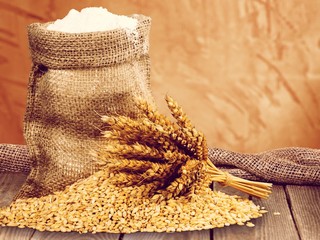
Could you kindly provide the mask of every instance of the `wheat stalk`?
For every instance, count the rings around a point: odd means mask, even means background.
[[[103,132],[103,136],[106,141],[106,145],[98,151],[99,164],[109,167],[110,171],[115,172],[113,180],[115,184],[124,185],[137,185],[148,184],[149,195],[161,195],[167,199],[184,195],[193,195],[196,190],[201,188],[201,184],[207,183],[207,180],[218,182],[257,197],[267,198],[271,192],[271,188],[272,184],[259,182],[250,181],[233,176],[226,172],[220,170],[209,160],[206,140],[204,134],[196,129],[178,104],[173,98],[166,96],[167,105],[176,121],[176,123],[169,120],[166,116],[161,114],[151,105],[141,98],[137,99],[137,105],[143,115],[137,119],[133,119],[125,116],[102,117],[102,121],[106,124],[107,130]]]

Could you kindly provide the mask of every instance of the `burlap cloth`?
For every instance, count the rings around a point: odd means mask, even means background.
[[[214,164],[236,176],[251,180],[260,180],[283,184],[295,184],[316,185],[320,185],[320,149],[316,149],[293,147],[295,148],[282,148],[255,154],[250,154],[238,153],[217,148],[209,148],[209,158]],[[23,145],[0,144],[0,172],[22,172],[29,173],[32,166],[32,161],[29,156],[27,147]]]
[[[136,106],[134,100],[138,96],[153,102],[150,86],[149,35],[151,22],[151,18],[141,15],[132,15],[138,21],[135,31],[131,32],[125,29],[119,29],[102,32],[80,33],[68,33],[46,30],[47,24],[35,23],[28,27],[29,44],[33,65],[29,81],[27,105],[24,124],[24,134],[33,166],[25,184],[15,198],[40,197],[63,189],[67,186],[82,178],[88,177],[98,169],[95,158],[89,151],[99,148],[102,125],[100,114],[113,115],[122,115],[134,118],[138,117],[139,111]]]

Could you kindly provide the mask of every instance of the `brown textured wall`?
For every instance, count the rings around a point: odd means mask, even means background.
[[[22,124],[26,98],[26,90],[30,65],[26,34],[26,27],[29,23],[50,21],[62,17],[72,8],[80,9],[87,6],[103,6],[115,13],[122,14],[141,13],[152,17],[153,21],[151,34],[152,86],[156,100],[162,111],[166,112],[163,96],[167,93],[176,98],[184,108],[198,128],[205,132],[210,145],[239,151],[252,152],[281,147],[290,146],[320,147],[320,0],[223,0],[186,0],[182,1],[162,0],[129,0],[111,1],[45,0],[41,1],[25,0],[0,0],[0,142],[23,143]]]

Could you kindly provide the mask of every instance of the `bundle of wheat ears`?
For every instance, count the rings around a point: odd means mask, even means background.
[[[245,180],[241,178],[233,176],[227,172],[219,170],[208,158],[207,146],[204,134],[196,129],[192,124],[176,101],[170,97],[166,96],[167,105],[177,123],[173,122],[164,115],[159,113],[153,106],[141,98],[137,99],[137,107],[143,112],[142,116],[137,119],[121,116],[110,117],[108,116],[102,116],[102,120],[106,125],[106,130],[102,132],[104,137],[107,142],[103,148],[99,150],[98,155],[99,163],[115,173],[111,180],[115,184],[121,186],[136,186],[147,185],[150,196],[161,196],[167,199],[178,197],[184,195],[193,195],[202,179],[206,179],[205,184],[216,182],[229,186],[254,196],[262,198],[267,198],[271,192],[271,188],[272,184]]]

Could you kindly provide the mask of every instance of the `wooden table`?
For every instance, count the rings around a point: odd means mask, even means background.
[[[224,240],[258,240],[262,239],[279,240],[294,240],[298,239],[307,240],[320,240],[320,186],[298,186],[288,185],[284,186],[278,185],[274,185],[272,194],[268,200],[261,200],[253,198],[255,203],[265,207],[268,211],[263,217],[252,221],[256,226],[252,228],[244,226],[232,226],[219,229],[188,232],[176,233],[145,233],[123,234],[109,234],[105,233],[89,234],[45,232],[41,232],[26,228],[22,229],[11,227],[0,227],[0,240],[79,240],[89,240],[93,239],[98,240],[116,240],[121,239],[125,240],[164,239],[174,239],[189,240],[193,239]],[[27,177],[22,174],[0,174],[0,207],[9,204],[15,194]],[[240,194],[234,190],[216,185],[216,189],[233,194]],[[245,194],[241,196],[247,197]]]

